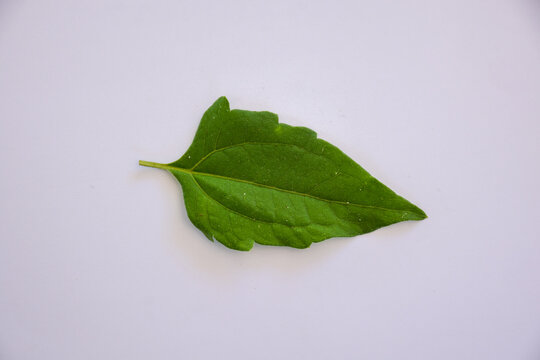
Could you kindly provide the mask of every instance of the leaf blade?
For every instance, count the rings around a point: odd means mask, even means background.
[[[332,237],[351,236],[366,233],[397,222],[408,220],[420,220],[426,217],[423,211],[382,184],[336,147],[318,138],[312,130],[279,123],[276,115],[272,113],[229,109],[229,103],[225,97],[220,97],[204,114],[192,144],[181,158],[169,164],[156,166],[170,171],[182,184],[188,215],[193,224],[211,239],[215,238],[226,246],[238,250],[250,250],[254,242],[265,245],[277,245],[303,248]]]

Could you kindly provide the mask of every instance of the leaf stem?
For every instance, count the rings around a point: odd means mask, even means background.
[[[139,165],[149,167],[163,169],[167,169],[169,166],[165,164],[162,164],[148,161],[140,160],[139,161]]]

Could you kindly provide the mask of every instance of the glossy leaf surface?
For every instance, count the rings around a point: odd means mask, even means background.
[[[335,237],[348,237],[370,232],[384,226],[407,220],[420,220],[427,217],[423,211],[395,193],[376,179],[336,147],[317,137],[315,131],[302,127],[294,127],[279,123],[277,115],[270,112],[230,110],[226,97],[220,97],[204,114],[192,144],[184,155],[177,161],[167,164],[140,161],[141,165],[164,169],[172,173],[182,185],[188,215],[193,224],[211,240],[216,239],[228,247],[237,250],[250,250],[254,243],[305,248],[316,242]]]

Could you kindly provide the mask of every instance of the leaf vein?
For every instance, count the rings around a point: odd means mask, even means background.
[[[192,177],[195,183],[199,188],[206,196],[214,201],[226,209],[238,215],[246,218],[250,220],[267,224],[274,225],[272,224],[277,224],[286,226],[291,227],[297,226],[298,225],[293,225],[285,224],[277,222],[270,222],[254,218],[247,215],[239,212],[227,206],[219,201],[215,198],[210,195],[201,185],[197,180],[193,174],[191,174]],[[306,226],[310,224],[305,225]]]

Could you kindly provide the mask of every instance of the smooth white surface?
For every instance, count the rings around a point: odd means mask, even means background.
[[[534,1],[240,1],[3,1],[0,11],[0,359],[34,359],[532,359],[540,359],[540,169],[540,6]],[[424,222],[398,224],[357,238],[328,240],[303,251],[257,246],[249,253],[234,252],[208,240],[188,222],[179,185],[168,173],[137,166],[138,159],[162,162],[176,160],[190,144],[203,111],[220,95],[227,95],[233,108],[274,111],[287,124],[308,126],[333,143],[400,194],[422,207],[430,217]]]

